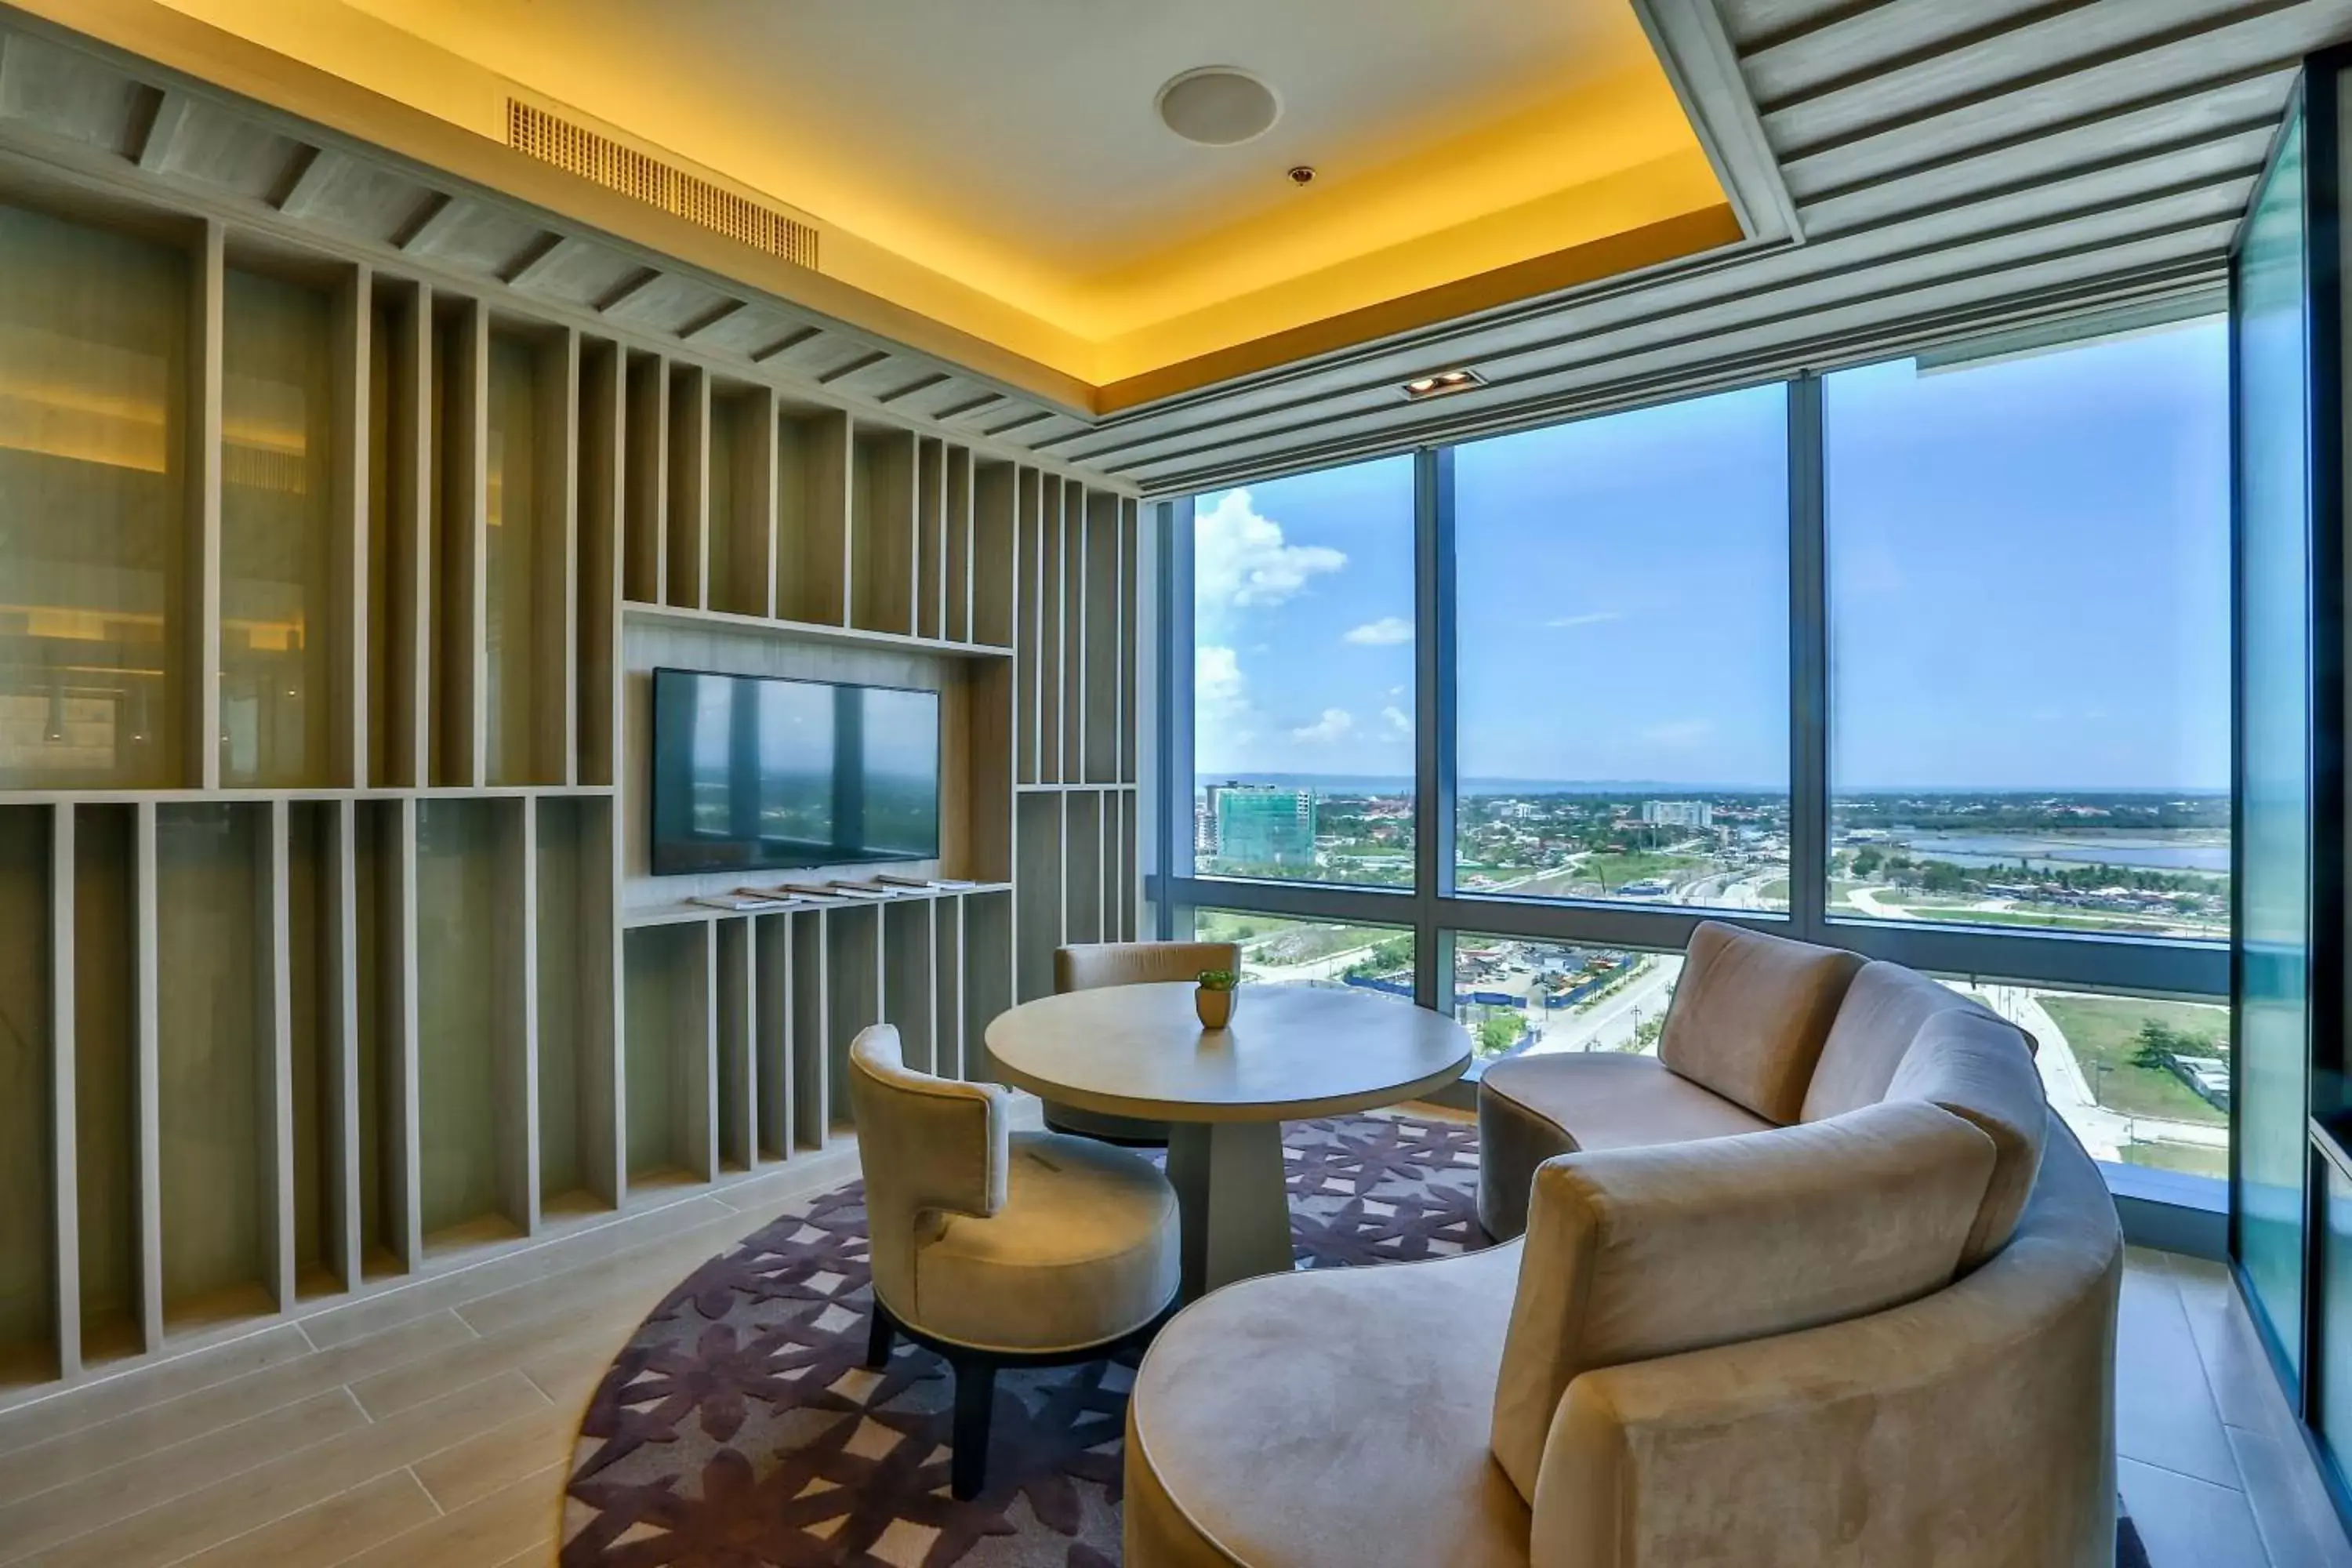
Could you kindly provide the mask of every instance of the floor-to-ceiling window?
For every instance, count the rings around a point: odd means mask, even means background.
[[[1198,499],[1192,518],[1193,778],[1187,784],[1194,861],[1202,876],[1405,887],[1414,880],[1414,700],[1413,458],[1403,456],[1225,490]]]
[[[1490,439],[1457,448],[1453,466],[1457,571],[1455,886],[1520,898],[1604,900],[1738,910],[1786,909],[1789,832],[1787,393],[1775,384]]]
[[[1832,915],[2161,937],[2227,938],[2230,898],[2230,467],[2225,326],[2209,320],[2068,348],[1983,359],[1912,359],[1847,370],[1825,378],[1831,715]]]
[[[2102,1160],[2220,1182],[2228,1174],[2233,1035],[2228,1004],[2231,874],[2229,377],[2225,328],[2207,313],[2134,312],[1224,490],[1170,506],[1172,581],[1192,585],[1169,668],[1192,672],[1189,723],[1167,771],[1166,929],[1236,937],[1255,975],[1368,986],[1450,1011],[1471,1030],[1480,1064],[1537,1051],[1654,1051],[1690,926],[1717,917],[1914,963],[2031,1028],[2052,1102]]]

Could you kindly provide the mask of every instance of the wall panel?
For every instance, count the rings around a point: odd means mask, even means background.
[[[1068,922],[1113,930],[1105,895],[1123,818],[1108,798],[1075,808],[1087,848],[1071,853],[1058,793],[1015,799],[1014,778],[1096,778],[1125,737],[1102,727],[1101,563],[1081,481],[968,446],[950,432],[604,319],[545,314],[529,294],[291,238],[218,211],[131,219],[115,195],[59,216],[0,204],[0,351],[55,395],[21,399],[0,452],[0,1405],[84,1367],[195,1348],[221,1329],[345,1300],[537,1233],[822,1149],[849,1116],[844,1060],[857,1029],[887,1017],[915,1061],[950,1075],[984,1072],[982,1034],[1024,977],[1036,990]],[[941,693],[941,855],[891,870],[963,881],[883,906],[846,901],[740,920],[677,904],[745,879],[653,879],[644,860],[647,671],[653,663],[929,689]]]

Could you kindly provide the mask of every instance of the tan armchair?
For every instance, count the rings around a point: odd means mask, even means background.
[[[1238,944],[1228,942],[1154,942],[1078,943],[1056,949],[1054,964],[1055,994],[1114,985],[1194,980],[1204,969],[1239,970],[1241,961]],[[1166,1123],[1087,1110],[1049,1101],[1044,1108],[1048,1129],[1132,1147],[1166,1147],[1171,1132]]]
[[[849,1050],[849,1088],[865,1179],[874,1292],[868,1365],[882,1367],[898,1333],[945,1356],[956,1376],[951,1489],[957,1499],[972,1499],[983,1486],[995,1373],[1003,1365],[1049,1365],[1092,1359],[1153,1328],[1172,1302],[1179,1284],[1178,1210],[1173,1188],[1145,1158],[1090,1140],[1009,1129],[1010,1091],[999,1086],[943,1079],[906,1067],[897,1029],[879,1024],[861,1031]]]

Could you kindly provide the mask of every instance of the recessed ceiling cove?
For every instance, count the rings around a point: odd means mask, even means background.
[[[120,0],[169,6],[403,105],[502,140],[507,99],[523,97],[816,220],[827,275],[1097,387],[1132,383],[1151,396],[1234,372],[1230,355],[1308,353],[1707,248],[1740,237],[1718,180],[1628,0],[991,0],[984,5],[923,0]],[[1317,171],[1310,190],[1289,177],[1297,166]]]

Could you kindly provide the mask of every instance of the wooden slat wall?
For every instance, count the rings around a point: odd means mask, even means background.
[[[1092,822],[1067,847],[1025,847],[1051,869],[1025,955],[1014,918],[1016,734],[1058,779],[1132,744],[1111,680],[1126,623],[1106,595],[1123,496],[945,436],[724,376],[689,352],[661,355],[420,274],[324,255],[305,265],[212,217],[188,240],[186,489],[173,674],[185,694],[183,788],[0,794],[44,825],[44,994],[47,1340],[32,1349],[63,1378],[131,1354],[179,1354],[251,1323],[402,1283],[617,1207],[671,1201],[676,1184],[730,1180],[825,1147],[845,1102],[838,1062],[856,1027],[887,1016],[903,1025],[916,1055],[947,1074],[983,1071],[979,1033],[1013,998],[1016,961],[1038,973],[1074,901],[1088,931],[1124,929],[1104,825],[1123,819],[1112,778],[1073,814],[1044,797],[1040,820]],[[943,695],[943,874],[975,883],[897,902],[733,920],[707,910],[674,938],[626,866],[625,825],[646,809],[625,644],[641,623],[895,660],[914,660]],[[313,779],[272,789],[222,789],[222,531],[225,269],[253,260],[321,293],[331,399],[316,545],[330,732]],[[254,1145],[236,1165],[236,1223],[192,1240],[182,1206],[199,1161],[166,1141],[179,1072],[218,1057],[252,1063]],[[453,984],[491,1008],[485,1139],[491,1196],[465,1215],[425,1162],[449,1141],[438,1094],[472,1081],[436,1027]],[[530,344],[531,550],[516,559],[492,552],[492,337]],[[111,1027],[82,1016],[114,959],[106,929],[121,927],[124,1125],[94,1123],[79,1090]],[[532,629],[520,646],[488,648],[493,572],[528,574]],[[111,1276],[114,1246],[130,1260],[127,1335],[95,1331],[89,1278]],[[222,984],[252,1016],[251,1037],[225,1038],[193,986]],[[492,733],[506,679],[529,681],[529,734]],[[217,1301],[173,1283],[191,1256],[240,1278]],[[236,974],[166,973],[173,952],[250,958]],[[128,1182],[120,1237],[85,1171]],[[550,1189],[551,1082],[562,1095],[562,1191]],[[168,889],[194,875],[210,890],[202,919]],[[662,1090],[640,1106],[630,1090],[649,1061]]]

